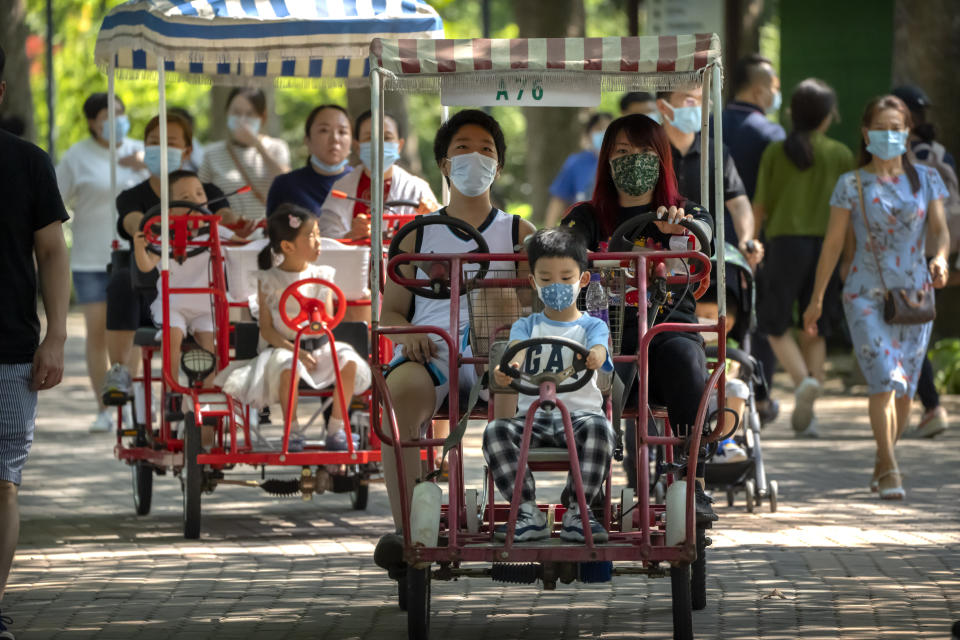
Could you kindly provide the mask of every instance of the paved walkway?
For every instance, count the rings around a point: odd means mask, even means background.
[[[390,526],[384,487],[374,484],[367,512],[351,511],[347,496],[322,495],[309,502],[273,498],[253,488],[221,487],[204,501],[203,537],[197,542],[182,539],[179,481],[170,476],[156,478],[153,513],[145,518],[133,515],[130,470],[112,457],[112,436],[87,434],[86,428],[94,407],[83,372],[82,339],[68,340],[68,373],[63,385],[42,397],[37,439],[23,481],[21,542],[3,610],[14,619],[18,639],[152,638],[247,638],[390,639],[404,637],[405,615],[395,606],[396,588],[371,563],[372,542]],[[866,489],[873,458],[864,397],[844,397],[838,381],[819,405],[822,441],[797,441],[788,436],[789,395],[780,390],[785,416],[764,431],[769,474],[780,482],[779,512],[744,513],[742,500],[731,509],[718,499],[720,516],[708,557],[708,607],[693,615],[698,637],[731,639],[856,638],[948,638],[951,622],[960,617],[960,424],[936,440],[905,440],[899,454],[909,498],[902,504],[882,503]],[[670,638],[670,581],[625,576],[603,586],[559,585],[554,593],[531,587],[504,587],[481,578],[433,583],[433,638],[469,639]],[[477,468],[479,440],[475,432],[469,440],[468,463]],[[560,477],[540,484],[544,492],[559,493]],[[960,417],[960,400],[951,397],[947,408]],[[83,334],[77,318],[71,316],[71,331]]]

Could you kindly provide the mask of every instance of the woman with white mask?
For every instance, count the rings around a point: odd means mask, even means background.
[[[72,214],[71,227],[73,238],[71,250],[71,267],[76,301],[83,313],[86,332],[86,355],[87,371],[99,405],[97,417],[90,426],[90,432],[108,432],[113,430],[112,419],[116,414],[105,408],[98,397],[107,371],[106,320],[107,283],[114,223],[114,195],[111,191],[108,102],[107,93],[93,93],[82,104],[90,136],[72,145],[63,156],[57,167],[58,187]],[[116,174],[118,190],[128,189],[149,176],[142,162],[143,143],[126,137],[130,128],[123,101],[118,97],[116,101],[115,138],[117,163]]]
[[[201,182],[212,182],[225,192],[232,192],[246,185],[251,187],[250,191],[231,198],[231,208],[244,219],[259,220],[265,217],[268,192],[274,179],[290,170],[290,152],[286,142],[264,134],[267,117],[267,98],[261,90],[253,88],[235,88],[228,96],[226,113],[228,134],[228,139],[211,143],[205,147],[203,161],[198,172]]]
[[[332,185],[331,190],[346,194],[350,198],[327,197],[323,205],[319,221],[320,232],[324,237],[358,240],[370,238],[370,206],[366,203],[371,200],[371,178],[370,167],[372,163],[371,113],[368,109],[357,118],[353,129],[354,137],[353,147],[362,164],[357,170],[342,177]],[[388,114],[384,118],[384,145],[383,168],[385,201],[405,201],[421,203],[419,207],[394,207],[390,213],[412,214],[432,211],[440,207],[427,181],[411,174],[397,164],[405,143],[404,134],[396,118]]]

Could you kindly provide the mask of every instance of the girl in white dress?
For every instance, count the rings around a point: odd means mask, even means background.
[[[258,257],[258,289],[260,336],[260,354],[256,360],[224,372],[223,390],[238,400],[259,409],[279,401],[285,418],[291,414],[291,433],[289,447],[291,451],[302,450],[304,442],[303,432],[296,417],[296,394],[292,407],[289,402],[295,332],[283,322],[280,312],[280,298],[289,285],[298,281],[315,278],[333,281],[334,269],[328,266],[314,264],[320,254],[320,237],[315,216],[307,210],[295,205],[283,204],[267,220],[269,243]],[[302,340],[298,363],[299,378],[315,389],[327,388],[337,382],[330,345],[324,336],[311,336]],[[348,403],[355,394],[363,393],[371,384],[371,371],[368,362],[347,343],[335,342],[343,394]],[[334,393],[332,413],[327,423],[326,446],[327,450],[348,450],[344,428],[345,408],[341,406],[339,393]],[[333,315],[332,290],[321,285],[309,284],[298,289],[302,296],[324,301],[328,315]],[[287,316],[293,319],[300,311],[299,304],[292,296],[287,303]],[[358,446],[358,438],[354,433],[354,445]]]

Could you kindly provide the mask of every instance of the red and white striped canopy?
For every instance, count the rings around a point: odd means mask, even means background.
[[[371,42],[371,68],[380,68],[397,88],[403,88],[405,79],[423,86],[431,83],[416,82],[417,77],[425,80],[461,74],[482,75],[548,75],[603,74],[605,83],[624,87],[670,88],[683,84],[700,84],[703,69],[721,60],[720,38],[715,34],[687,35],[625,37],[565,38],[395,40],[375,39]]]

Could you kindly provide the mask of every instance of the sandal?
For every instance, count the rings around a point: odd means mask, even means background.
[[[903,500],[905,497],[905,491],[902,486],[902,476],[896,466],[877,477],[879,497],[883,500]],[[891,475],[896,475],[898,483],[892,487],[883,488],[879,487],[879,482]]]

